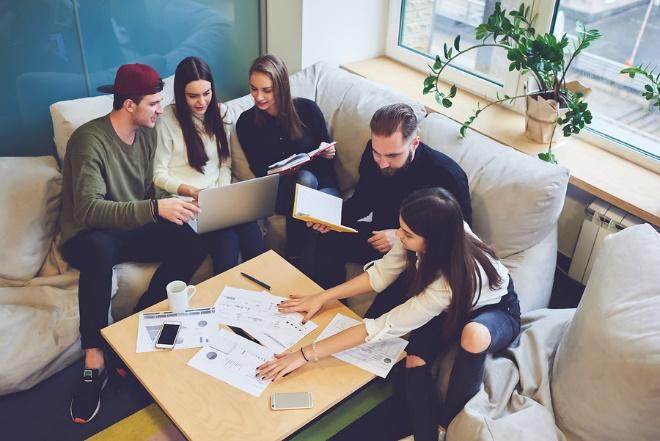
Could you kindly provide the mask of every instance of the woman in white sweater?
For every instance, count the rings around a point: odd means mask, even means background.
[[[178,64],[175,73],[174,87],[175,103],[165,108],[157,126],[158,142],[154,164],[154,182],[157,187],[167,192],[197,199],[202,189],[226,185],[231,183],[231,161],[227,130],[230,124],[226,119],[226,109],[220,106],[215,94],[213,78],[208,64],[196,57],[187,57]],[[220,273],[236,265],[240,251],[244,261],[266,251],[257,221],[207,233],[215,274]]]
[[[520,310],[517,296],[507,269],[497,258],[494,252],[477,238],[463,220],[460,206],[449,192],[440,188],[417,190],[403,202],[400,213],[400,227],[397,232],[398,241],[384,257],[365,266],[365,272],[353,279],[335,287],[311,296],[295,297],[280,304],[281,312],[305,312],[304,321],[309,320],[327,301],[346,298],[375,291],[380,296],[386,296],[392,308],[376,319],[364,319],[362,323],[317,343],[303,347],[299,351],[276,355],[276,359],[259,366],[257,376],[276,380],[306,363],[367,342],[374,342],[411,333],[405,362],[404,387],[415,440],[438,439],[438,424],[444,429],[482,384],[486,354],[502,350],[515,339],[520,330]],[[460,340],[445,401],[440,406],[430,368],[447,346]],[[394,283],[404,271],[406,284]]]

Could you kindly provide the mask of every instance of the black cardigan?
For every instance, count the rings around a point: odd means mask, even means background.
[[[376,230],[398,228],[400,204],[407,196],[416,190],[433,187],[443,187],[455,197],[461,207],[465,221],[471,225],[472,214],[467,176],[458,164],[446,155],[422,143],[418,146],[413,160],[408,169],[401,173],[391,177],[385,177],[379,169],[373,158],[371,141],[370,139],[362,156],[359,168],[359,179],[352,197],[343,204],[342,221],[345,225],[354,226],[358,220],[373,212],[372,228]]]
[[[306,153],[317,148],[322,141],[330,143],[330,139],[323,114],[315,102],[304,98],[294,98],[293,103],[303,125],[303,135],[301,139],[291,140],[280,125],[277,119],[263,112],[264,124],[259,126],[256,121],[256,114],[259,110],[254,106],[241,114],[236,125],[238,138],[246,156],[252,171],[257,177],[265,176],[269,165],[298,153]],[[337,186],[332,160],[318,157],[301,168],[315,174],[319,182],[319,188],[332,187]]]

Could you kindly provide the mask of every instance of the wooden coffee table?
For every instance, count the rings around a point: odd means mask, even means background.
[[[128,366],[162,409],[186,437],[191,440],[232,439],[248,440],[283,439],[306,425],[374,379],[374,375],[331,357],[307,364],[285,378],[269,386],[258,399],[187,365],[199,348],[136,354],[138,315],[134,315],[102,329],[102,335]],[[271,285],[271,294],[283,296],[294,294],[313,294],[322,289],[272,250],[197,285],[197,293],[191,303],[191,308],[213,305],[225,285],[248,289],[261,290],[259,286],[241,276],[241,270]],[[272,411],[270,407],[270,397],[273,392],[311,391],[313,398],[313,408],[304,410]],[[314,340],[337,313],[360,319],[355,313],[339,302],[333,302],[322,309],[312,320],[319,326],[291,349],[296,350]],[[165,300],[147,310],[155,311],[168,309]]]

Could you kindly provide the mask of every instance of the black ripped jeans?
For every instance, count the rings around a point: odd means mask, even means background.
[[[444,314],[440,314],[423,326],[411,332],[409,345],[406,349],[408,355],[416,355],[427,363],[420,367],[404,369],[402,384],[397,385],[400,389],[397,393],[405,398],[414,436],[416,441],[437,440],[437,429],[438,423],[446,428],[454,417],[460,412],[468,401],[478,392],[483,381],[485,363],[487,354],[497,352],[507,347],[520,333],[520,310],[518,298],[510,277],[507,294],[503,296],[497,304],[484,306],[471,312],[467,323],[478,323],[486,327],[490,333],[491,343],[485,351],[478,353],[468,352],[459,345],[456,354],[444,403],[437,394],[437,380],[433,378],[431,370],[435,360],[447,350],[455,341],[448,344],[441,343]],[[378,295],[374,303],[365,316],[369,318],[377,317],[406,301],[406,288],[403,275],[389,287]]]

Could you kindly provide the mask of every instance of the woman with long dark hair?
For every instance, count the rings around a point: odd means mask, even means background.
[[[252,171],[257,177],[267,175],[268,166],[295,154],[309,152],[317,148],[324,142],[331,142],[323,114],[315,102],[304,98],[292,98],[286,66],[278,56],[268,54],[255,59],[249,71],[250,92],[255,102],[254,106],[241,114],[236,125],[238,137]],[[315,233],[302,222],[291,217],[296,183],[338,196],[337,186],[332,161],[336,149],[332,147],[320,154],[321,157],[309,162],[291,174],[281,176],[276,207],[276,212],[287,216],[287,257],[296,259],[306,252],[310,252],[310,242]]]
[[[212,73],[207,63],[196,57],[186,57],[179,63],[175,72],[174,88],[175,102],[165,108],[157,124],[158,142],[154,164],[154,184],[160,189],[168,193],[191,197],[197,201],[201,189],[224,186],[231,183],[231,159],[226,128],[231,125],[226,116],[227,112],[216,97]],[[215,274],[220,273],[236,265],[240,251],[244,261],[265,251],[261,231],[256,221],[208,233]]]
[[[326,302],[376,291],[391,298],[392,309],[375,319],[365,319],[362,323],[315,344],[302,347],[300,351],[277,355],[276,359],[258,367],[257,375],[276,380],[306,363],[367,342],[374,342],[411,333],[405,363],[404,384],[408,407],[416,440],[438,439],[437,425],[446,428],[451,420],[478,391],[483,379],[486,354],[501,350],[510,344],[520,331],[520,310],[517,296],[507,269],[497,258],[494,252],[474,235],[463,219],[460,206],[449,192],[440,188],[417,190],[402,203],[397,243],[383,258],[367,265],[361,275],[338,286],[311,296],[297,297],[285,301],[279,306],[282,312],[306,312],[304,320],[309,320]],[[448,345],[460,341],[450,378],[447,394],[441,406],[435,394],[435,386],[430,367]],[[405,271],[407,286],[395,286],[394,281]]]

